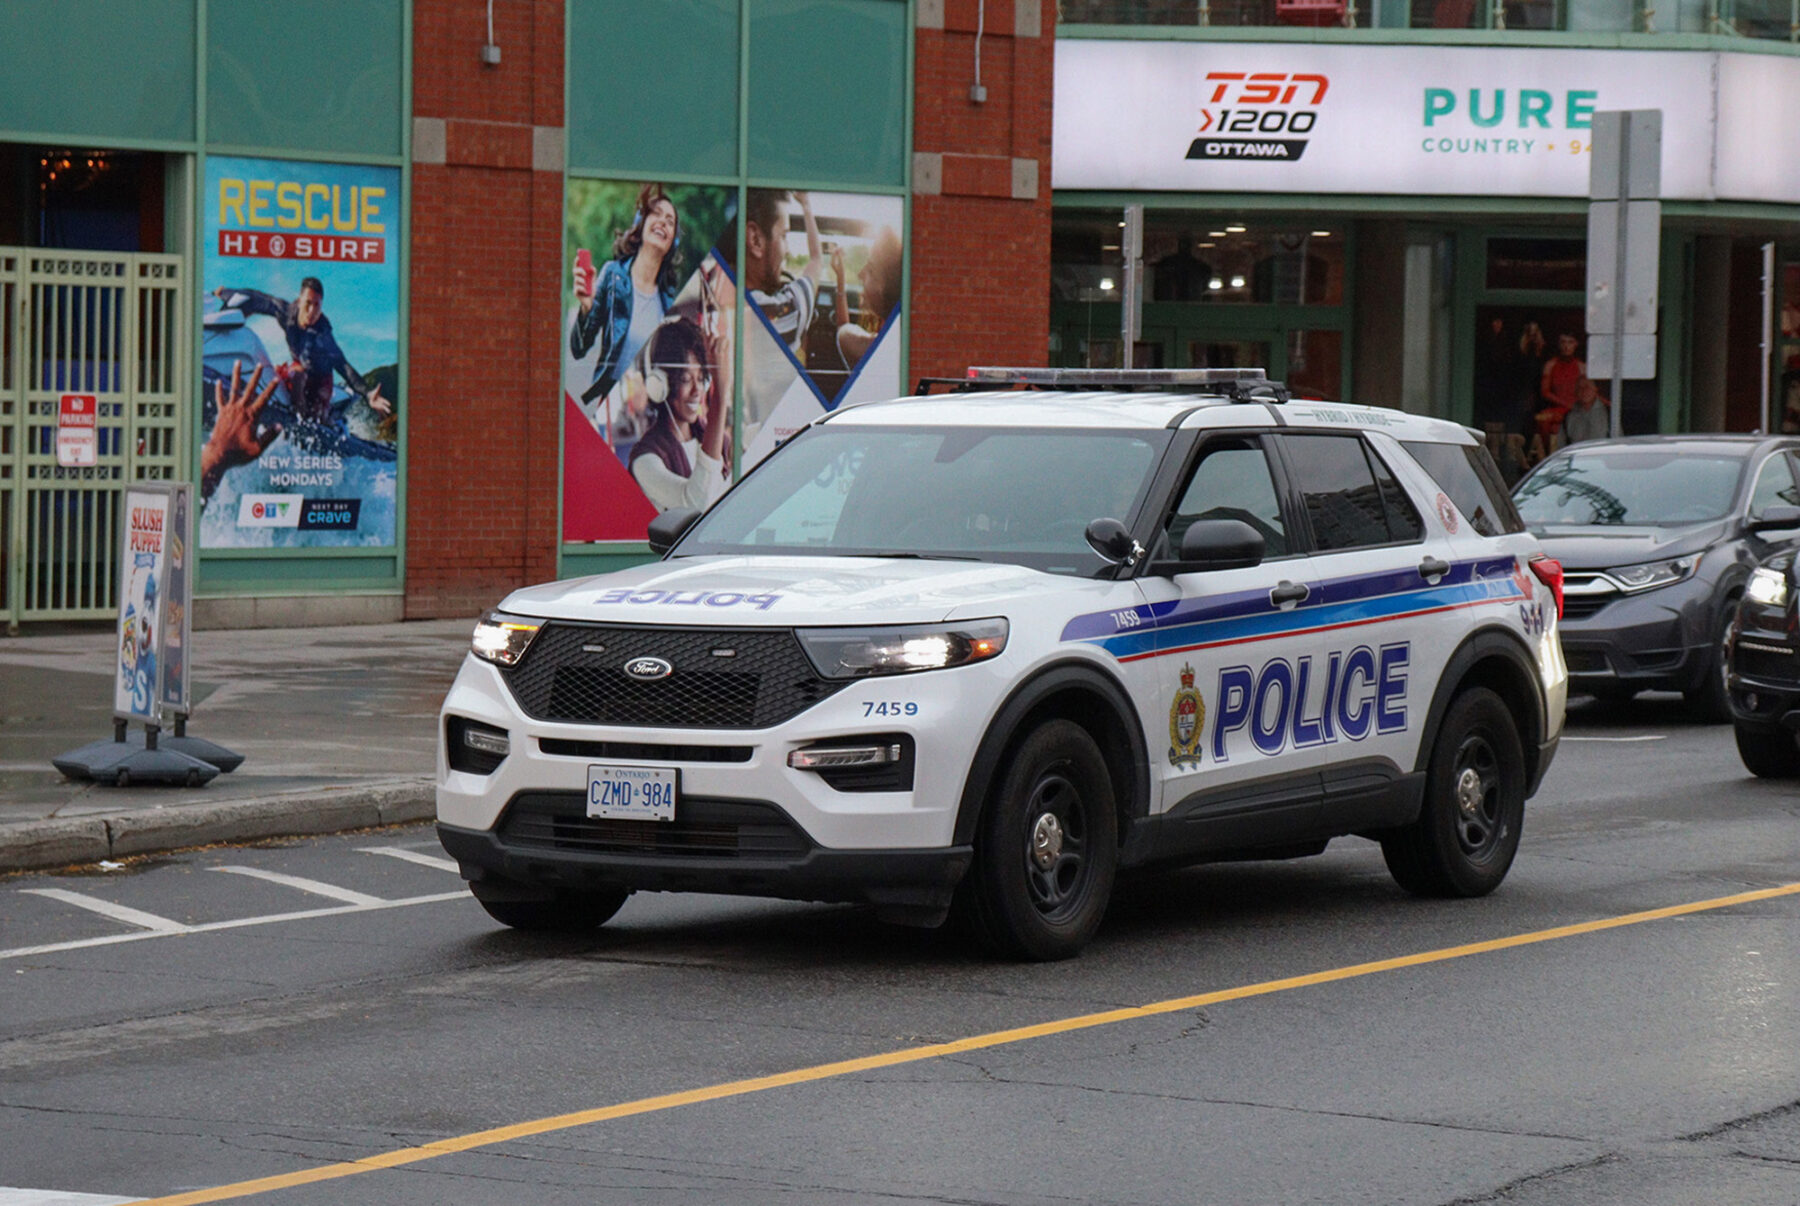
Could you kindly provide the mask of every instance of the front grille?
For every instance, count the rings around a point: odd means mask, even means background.
[[[758,729],[781,723],[835,693],[848,683],[820,678],[791,630],[615,626],[551,621],[545,625],[519,664],[503,671],[504,680],[522,709],[536,720],[638,727]],[[637,657],[657,657],[673,665],[673,672],[660,680],[642,681],[625,675],[623,665]]]
[[[803,855],[812,847],[808,837],[772,803],[681,797],[674,822],[588,818],[585,814],[585,796],[579,792],[540,792],[515,795],[497,828],[503,844],[520,847],[631,855],[669,855],[726,859],[791,858]]]
[[[721,746],[576,740],[543,738],[538,741],[542,753],[557,756],[662,762],[708,763],[748,763],[754,755],[754,746]]]
[[[1588,619],[1598,613],[1619,596],[1615,594],[1581,595],[1565,595],[1564,600],[1563,619]]]

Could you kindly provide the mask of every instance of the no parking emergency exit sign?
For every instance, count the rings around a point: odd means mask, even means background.
[[[97,459],[97,396],[90,394],[63,394],[60,398],[57,430],[56,453],[58,466],[66,468],[95,466]]]

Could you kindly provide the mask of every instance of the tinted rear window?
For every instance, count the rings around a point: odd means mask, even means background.
[[[1479,445],[1459,445],[1409,440],[1402,445],[1427,471],[1479,534],[1492,537],[1525,530],[1525,526],[1505,487],[1503,478],[1486,449]]]

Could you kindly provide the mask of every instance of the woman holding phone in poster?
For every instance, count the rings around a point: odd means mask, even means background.
[[[650,338],[645,390],[654,407],[650,427],[632,448],[628,469],[647,497],[660,511],[676,507],[703,508],[724,491],[730,455],[728,405],[731,389],[730,312],[708,306],[701,324],[679,316],[665,321]]]
[[[590,386],[582,394],[583,409],[590,419],[666,316],[679,287],[677,253],[681,225],[674,206],[660,184],[649,183],[640,190],[634,219],[613,241],[613,257],[596,271],[588,248],[577,251],[573,272],[579,310],[570,332],[570,350],[577,359],[585,356],[598,341],[601,350]],[[607,424],[595,422],[601,433],[611,439]]]

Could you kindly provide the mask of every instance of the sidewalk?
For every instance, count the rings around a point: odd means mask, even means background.
[[[243,766],[200,787],[111,786],[67,780],[51,766],[51,757],[112,735],[112,628],[44,636],[0,637],[0,872],[87,862],[219,842],[350,829],[432,817],[436,712],[468,646],[473,619],[306,629],[195,632],[190,732],[245,755]]]

